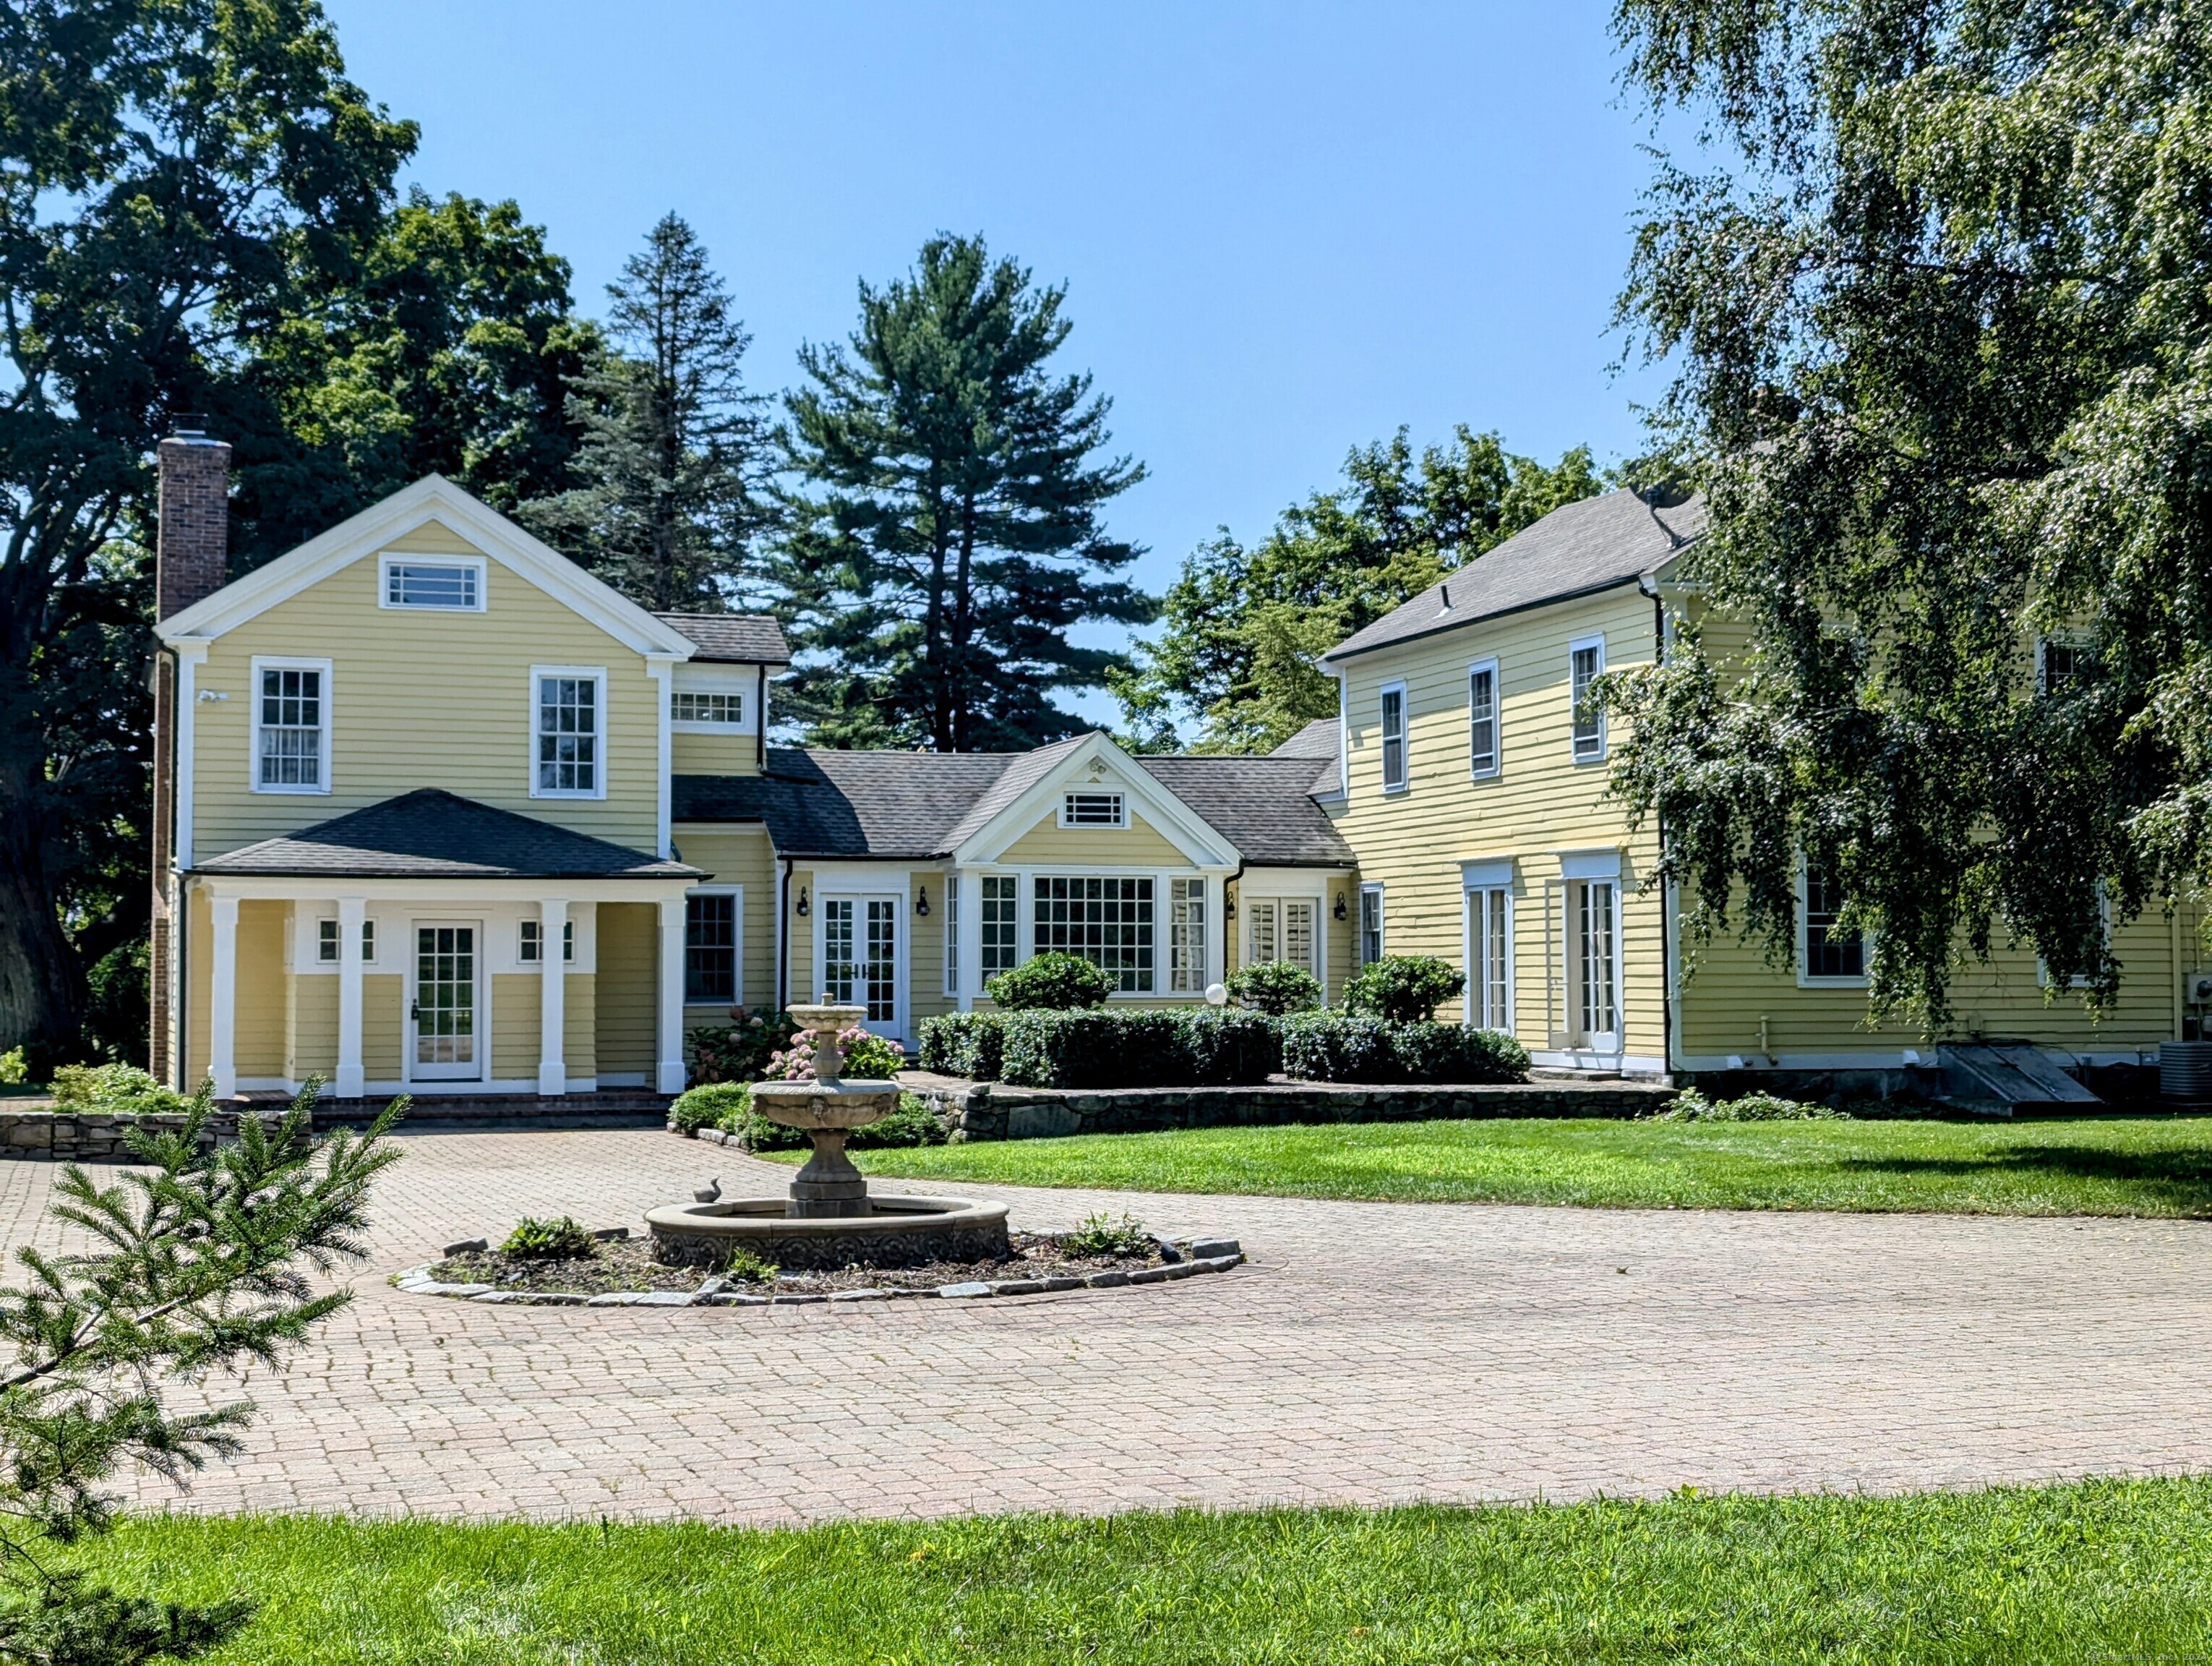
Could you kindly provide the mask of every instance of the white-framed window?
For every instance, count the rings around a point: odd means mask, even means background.
[[[1065,952],[1088,959],[1114,977],[1121,994],[1149,994],[1154,990],[1154,881],[1151,877],[1066,876],[1039,875],[1034,879],[1033,934],[1036,953]]]
[[[1170,992],[1182,994],[1202,993],[1206,986],[1207,934],[1206,881],[1200,879],[1170,880]]]
[[[520,922],[517,956],[519,963],[541,964],[543,957],[543,941],[542,921],[532,919],[526,919]]]
[[[1403,790],[1408,784],[1407,687],[1403,683],[1385,684],[1379,691],[1382,784],[1386,792]]]
[[[1468,1022],[1475,1027],[1501,1031],[1511,1030],[1511,895],[1508,887],[1486,885],[1471,888],[1466,892],[1470,962],[1468,1006]]]
[[[1013,969],[1019,962],[1018,933],[1018,879],[1013,875],[985,875],[981,878],[981,976],[985,978]]]
[[[1379,882],[1361,885],[1359,894],[1358,946],[1359,964],[1364,967],[1382,959],[1385,954],[1384,914],[1384,886]]]
[[[532,747],[531,797],[601,799],[605,796],[605,672],[600,667],[534,666],[532,671]]]
[[[379,605],[386,609],[475,611],[486,611],[486,562],[484,558],[452,556],[387,554],[380,558]]]
[[[2104,881],[2100,877],[2096,882],[2100,938],[2109,952],[2112,925],[2111,897]],[[2038,985],[2049,986],[2052,982],[2048,966],[2039,955],[2037,964]],[[2064,987],[2077,989],[2091,988],[2094,980],[2089,976],[2077,976],[2069,980]]]
[[[942,887],[945,903],[944,939],[945,943],[943,993],[949,997],[956,997],[960,994],[958,958],[961,914],[961,879],[956,873],[945,875]]]
[[[741,1000],[742,897],[738,888],[715,888],[689,891],[685,903],[685,1000],[691,1003],[734,1005]]]
[[[1606,721],[1594,697],[1592,689],[1605,670],[1605,641],[1601,635],[1576,640],[1569,644],[1572,757],[1577,763],[1600,761],[1607,755]]]
[[[672,721],[679,725],[696,725],[712,728],[739,727],[744,721],[744,699],[743,693],[678,690],[672,696]]]
[[[1836,923],[1844,903],[1843,889],[1828,870],[1800,861],[1800,929],[1801,984],[1864,987],[1867,982],[1865,941],[1860,932],[1839,930]]]
[[[2090,654],[2087,642],[2078,636],[2061,635],[2039,638],[2036,646],[2037,692],[2047,696],[2063,692],[2080,681]]]
[[[1481,779],[1498,775],[1501,765],[1498,661],[1493,658],[1472,664],[1468,672],[1469,764],[1472,777]]]
[[[1070,791],[1064,794],[1060,825],[1065,828],[1099,827],[1120,828],[1127,825],[1126,795],[1117,791]]]
[[[331,792],[331,660],[254,657],[251,663],[252,727],[250,786],[257,793],[323,794]]]
[[[1581,1045],[1616,1043],[1619,1033],[1616,950],[1618,882],[1609,879],[1570,880],[1568,892],[1571,988],[1576,1041]]]
[[[325,918],[318,921],[317,959],[319,963],[335,964],[340,960],[340,923],[337,919]],[[374,920],[364,920],[362,929],[362,957],[364,962],[374,962],[375,956]]]

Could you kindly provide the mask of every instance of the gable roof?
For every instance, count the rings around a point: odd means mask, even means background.
[[[696,879],[703,872],[437,789],[424,787],[301,830],[234,850],[198,863],[196,872],[220,875],[490,879]]]
[[[673,629],[695,645],[694,661],[725,663],[758,663],[786,666],[791,662],[791,651],[778,622],[769,616],[655,612],[652,617]]]
[[[1613,587],[1650,575],[1705,532],[1707,518],[1704,499],[1696,496],[1674,507],[1660,507],[1625,489],[1563,506],[1345,640],[1322,657],[1330,663],[1492,617]]]
[[[1018,754],[951,754],[769,748],[768,774],[754,776],[678,775],[674,780],[672,818],[677,822],[747,822],[765,824],[780,856],[932,860],[948,857],[1095,737],[1080,736]],[[1315,765],[1310,759],[1146,757],[1130,760],[1254,864],[1348,866],[1355,860],[1334,825],[1308,795]]]
[[[156,635],[169,645],[217,637],[434,520],[635,652],[684,660],[697,652],[693,641],[453,483],[434,473],[414,483],[157,623]]]

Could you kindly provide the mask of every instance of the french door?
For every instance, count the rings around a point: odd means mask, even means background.
[[[1599,1052],[1620,1050],[1617,984],[1617,883],[1612,880],[1571,880],[1567,886],[1570,1018],[1573,1045]]]
[[[1512,1030],[1510,895],[1504,886],[1469,888],[1465,893],[1468,956],[1467,1002],[1468,1022],[1474,1027],[1500,1031]]]
[[[904,899],[890,896],[830,895],[823,898],[823,988],[836,1004],[864,1006],[868,1025],[880,1034],[896,1035],[902,1033],[898,997],[898,923]]]
[[[483,1076],[483,1049],[480,1022],[480,963],[477,927],[472,923],[416,922],[410,1012],[410,1078],[419,1080],[474,1080]]]
[[[1281,960],[1290,962],[1319,979],[1321,973],[1317,927],[1318,904],[1306,900],[1259,898],[1247,902],[1247,964],[1259,964]]]

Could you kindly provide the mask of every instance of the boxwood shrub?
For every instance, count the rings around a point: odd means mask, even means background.
[[[1282,1023],[1282,1069],[1291,1077],[1306,1080],[1417,1084],[1477,1084],[1522,1080],[1529,1061],[1521,1043],[1504,1033],[1434,1022],[1390,1023],[1376,1018],[1329,1013],[1293,1015]]]
[[[921,1026],[921,1061],[924,1070],[1026,1086],[1076,1088],[1249,1085],[1261,1081],[1281,1067],[1278,1022],[1249,1010],[1115,1009],[953,1014],[926,1020]]]

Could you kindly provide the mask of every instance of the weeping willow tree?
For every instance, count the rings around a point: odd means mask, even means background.
[[[1694,158],[1660,155],[1620,307],[1633,346],[1675,368],[1660,423],[1699,465],[1714,518],[1686,574],[1751,632],[1748,660],[1728,660],[1692,633],[1661,667],[1618,681],[1608,697],[1632,721],[1614,787],[1666,830],[1664,871],[1692,897],[1692,930],[1746,929],[1781,952],[1792,938],[1799,854],[1831,874],[1870,943],[1871,1004],[1883,1014],[1942,1025],[1951,979],[2002,944],[2033,949],[2051,982],[2108,1005],[2120,977],[2106,927],[2200,890],[2212,849],[2212,6],[2192,0],[1622,0],[1614,18],[1627,83],[1662,121],[1698,129]]]

